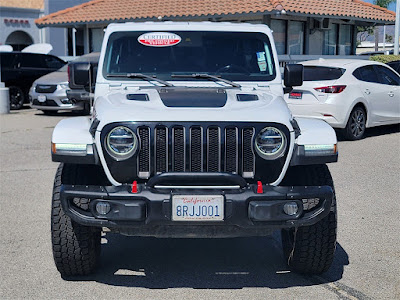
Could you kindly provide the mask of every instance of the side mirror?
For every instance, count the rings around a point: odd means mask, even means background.
[[[90,88],[90,86],[92,82],[92,68],[90,63],[88,62],[77,62],[69,64],[69,70],[68,68],[69,74],[69,84],[71,88],[79,89]]]
[[[285,66],[284,73],[284,77],[285,93],[290,92],[294,86],[301,86],[303,83],[303,73],[304,69],[303,65],[297,64],[288,64]]]

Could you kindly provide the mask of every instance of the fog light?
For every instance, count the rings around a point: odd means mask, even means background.
[[[111,209],[110,204],[109,204],[105,202],[98,202],[96,205],[96,211],[101,215],[106,215],[110,210]]]
[[[62,104],[72,104],[72,102],[67,98],[63,99],[61,99]]]
[[[284,205],[283,210],[287,215],[292,216],[296,214],[297,214],[298,210],[298,206],[296,202],[289,202],[285,204]]]

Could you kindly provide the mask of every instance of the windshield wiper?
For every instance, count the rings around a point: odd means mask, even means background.
[[[171,77],[176,78],[203,78],[212,80],[217,81],[221,81],[228,84],[233,86],[234,87],[239,88],[242,86],[238,84],[229,80],[222,78],[218,76],[211,75],[206,73],[198,73],[196,74],[172,74]]]
[[[160,83],[166,86],[170,87],[174,86],[174,85],[168,82],[157,78],[152,76],[147,75],[140,73],[128,73],[124,74],[108,74],[107,77],[120,77],[133,78],[137,78],[149,81],[155,81]]]

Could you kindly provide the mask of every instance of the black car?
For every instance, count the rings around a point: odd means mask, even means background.
[[[400,60],[396,61],[388,62],[387,65],[388,65],[392,68],[399,73],[400,73]]]
[[[64,66],[66,62],[52,55],[18,52],[5,52],[0,53],[1,79],[9,89],[10,99],[10,109],[19,109],[23,106],[24,102],[28,102],[28,96],[29,90],[33,82],[38,78],[44,75],[57,70]]]

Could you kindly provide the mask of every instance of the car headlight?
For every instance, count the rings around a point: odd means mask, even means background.
[[[130,158],[134,154],[138,147],[138,141],[136,136],[131,129],[123,126],[118,126],[113,129],[107,134],[106,139],[106,147],[107,151],[114,159],[119,160],[124,160]]]
[[[286,146],[286,137],[284,133],[278,129],[274,127],[267,127],[262,129],[256,138],[255,143],[255,147],[256,151],[261,157],[265,159],[270,160],[276,159],[284,155],[285,150]]]

